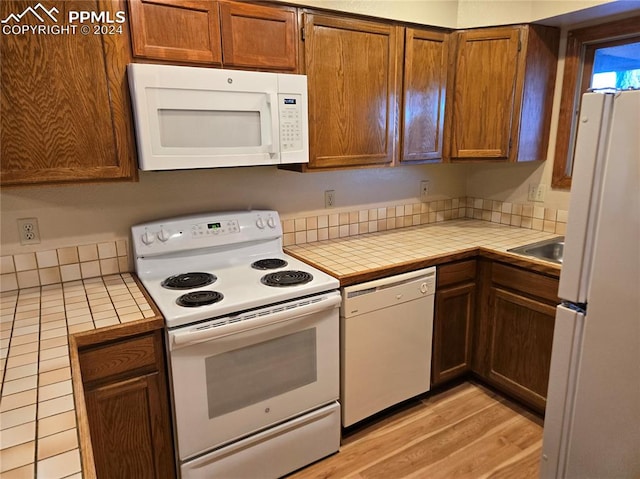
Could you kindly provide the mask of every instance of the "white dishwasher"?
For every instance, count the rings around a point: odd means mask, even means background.
[[[343,297],[341,311],[341,386],[342,426],[347,427],[379,411],[429,390],[430,384],[431,357],[436,269],[433,267],[343,288]]]

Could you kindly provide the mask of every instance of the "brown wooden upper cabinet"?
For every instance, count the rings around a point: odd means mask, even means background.
[[[468,160],[503,161],[516,162],[542,160],[546,158],[558,53],[559,29],[535,25],[524,25],[468,30],[456,32],[453,37],[456,44],[454,63],[455,67],[448,92],[448,105],[447,126],[450,131],[451,138],[445,155],[452,161]]]
[[[298,32],[297,13],[295,8],[254,5],[241,2],[220,1],[220,10],[222,37],[223,62],[225,66],[244,67],[251,67],[289,71],[297,71],[298,43]]]
[[[14,185],[136,179],[136,165],[133,133],[130,123],[129,92],[126,83],[125,67],[131,60],[128,27],[114,25],[113,34],[72,35],[4,34],[0,36],[0,151],[1,169],[0,182],[3,186]],[[113,19],[117,11],[126,10],[125,2],[96,0],[90,1],[64,1],[47,2],[47,8],[58,8],[57,18],[67,18],[70,10],[87,10],[108,12]],[[0,1],[0,19],[33,7],[33,1],[6,1]],[[21,24],[43,25],[30,16],[25,16]],[[46,18],[43,23],[56,25],[53,21]]]
[[[310,157],[308,169],[390,165],[397,160],[399,132],[397,117],[400,104],[399,90],[401,81],[402,53],[401,28],[388,23],[360,20],[336,16],[305,13],[304,18],[304,45],[305,67],[308,78]]]
[[[292,7],[250,4],[242,2],[219,0],[129,0],[134,56],[145,59],[216,66],[249,68],[296,72],[297,68],[297,36],[298,30],[296,9]]]
[[[222,54],[220,38],[220,28],[218,2],[211,0],[130,0],[129,5],[133,50],[135,57],[182,62],[222,64]]]
[[[449,33],[413,28],[405,28],[405,45],[402,116],[402,143],[400,161],[415,163],[439,162],[443,159],[445,100],[448,65],[448,55]]]

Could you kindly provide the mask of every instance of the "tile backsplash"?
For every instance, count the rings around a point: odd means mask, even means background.
[[[122,239],[112,241],[68,247],[0,257],[0,291],[9,291],[17,289],[22,289],[126,272],[130,272],[128,240]]]
[[[469,197],[461,197],[428,202],[399,204],[365,209],[328,209],[312,216],[300,215],[281,215],[284,246],[302,244],[418,225],[437,223],[453,219],[470,218],[535,230],[559,234],[565,234],[568,212],[536,205],[512,203]],[[0,257],[0,291],[8,291],[96,277],[132,271],[127,238],[111,241],[65,247],[54,249]]]
[[[281,218],[283,225],[283,241],[285,246],[309,243],[317,241],[347,237],[368,233],[424,224],[438,223],[452,219],[469,218],[540,231],[561,234],[565,234],[568,212],[529,204],[522,204],[466,197],[419,203],[410,203],[377,208],[347,211],[328,209],[317,215],[309,216],[286,215]]]

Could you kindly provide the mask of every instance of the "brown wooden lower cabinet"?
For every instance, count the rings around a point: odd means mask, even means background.
[[[433,338],[431,386],[437,386],[472,372],[482,380],[543,414],[545,407],[555,320],[555,307],[557,303],[558,278],[480,257],[476,259],[459,261],[438,266]]]
[[[470,370],[471,352],[471,341],[472,327],[475,315],[476,267],[475,259],[445,265],[438,267],[436,276],[437,284],[435,306],[431,378],[433,387],[466,374]]]
[[[544,413],[545,408],[555,320],[555,307],[557,303],[558,279],[553,277],[496,262],[481,261],[479,280],[482,303],[478,309],[474,348],[473,371],[490,384],[521,401],[540,413]]]
[[[164,479],[176,477],[174,457],[162,330],[156,330],[85,345],[78,348],[78,353],[96,474],[98,478],[135,478]]]

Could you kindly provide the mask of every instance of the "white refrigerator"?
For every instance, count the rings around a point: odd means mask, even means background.
[[[578,128],[564,257],[558,294],[563,302],[557,308],[543,440],[541,467],[541,478],[594,479],[640,478],[640,90],[609,93],[585,93],[578,119]]]

